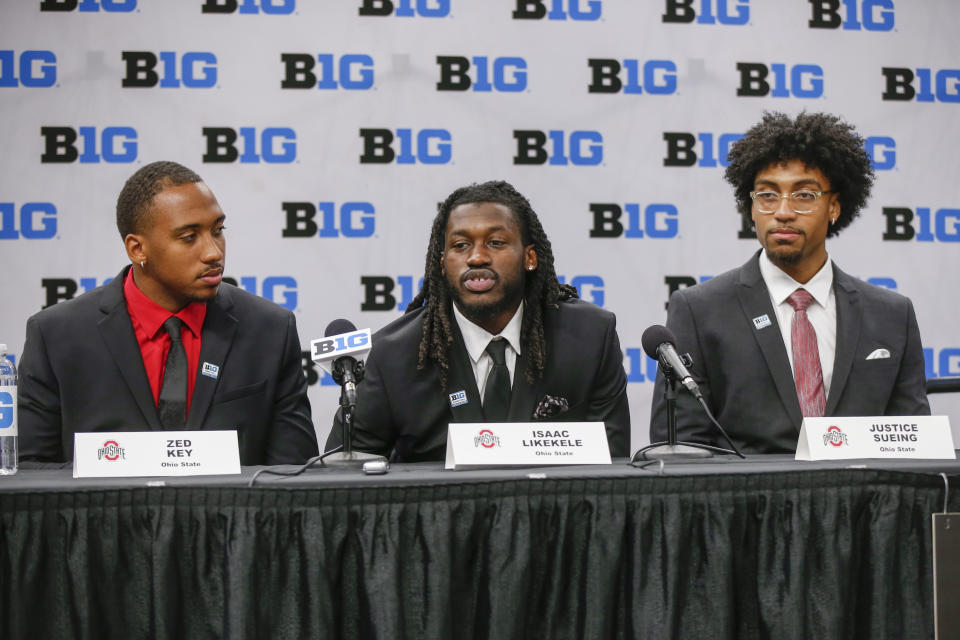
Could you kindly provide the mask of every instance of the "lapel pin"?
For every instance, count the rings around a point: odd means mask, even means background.
[[[208,377],[213,379],[217,379],[219,374],[219,366],[212,364],[208,362],[204,362],[202,365],[201,374]]]
[[[452,409],[465,404],[468,402],[465,390],[461,390],[456,392],[449,394],[450,405]]]
[[[762,315],[754,318],[752,320],[756,330],[759,330],[771,325],[772,323],[767,314]]]

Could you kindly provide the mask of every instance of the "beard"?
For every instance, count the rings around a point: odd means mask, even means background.
[[[498,279],[502,287],[502,295],[498,298],[488,300],[483,296],[476,296],[480,299],[470,303],[464,300],[456,284],[447,277],[446,281],[447,293],[457,306],[461,313],[468,319],[475,324],[481,325],[491,319],[518,306],[523,297],[524,289],[523,273],[518,279]]]
[[[774,264],[781,265],[793,265],[799,263],[803,257],[803,253],[801,249],[789,248],[784,247],[785,251],[781,252],[775,252],[768,248],[765,251],[767,256]]]

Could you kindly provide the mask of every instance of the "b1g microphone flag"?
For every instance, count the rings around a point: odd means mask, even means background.
[[[343,357],[350,357],[358,361],[365,360],[371,349],[371,333],[370,329],[357,330],[354,324],[344,319],[338,319],[331,322],[326,328],[325,337],[311,340],[311,359],[325,371],[332,375],[335,361]]]

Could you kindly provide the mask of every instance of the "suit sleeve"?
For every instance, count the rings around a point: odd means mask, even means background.
[[[357,408],[355,414],[351,441],[353,450],[377,454],[389,457],[394,449],[396,441],[388,395],[384,384],[375,346],[366,360],[364,378],[357,386]],[[334,417],[333,424],[326,443],[326,452],[342,444],[342,410],[338,409]]]
[[[666,326],[675,334],[677,352],[690,354],[693,363],[689,371],[697,383],[708,406],[715,411],[712,399],[710,381],[704,373],[704,358],[694,312],[682,289],[674,292],[671,296],[668,307],[668,316]],[[682,388],[677,392],[676,413],[678,439],[693,442],[716,444],[709,422],[697,400]],[[651,444],[668,440],[665,392],[665,380],[658,366],[652,401],[650,427]]]
[[[316,433],[312,424],[310,404],[307,395],[307,382],[302,370],[301,351],[295,318],[291,313],[287,319],[286,337],[273,406],[273,420],[265,458],[266,465],[283,464],[299,464],[318,454]]]
[[[587,415],[589,421],[603,421],[605,424],[611,457],[626,457],[630,455],[630,416],[626,389],[627,380],[623,365],[623,355],[616,330],[616,322],[614,317],[607,325],[603,342],[603,351],[597,376],[593,382]]]
[[[900,415],[930,415],[931,411],[926,393],[926,376],[924,359],[918,325],[912,303],[907,299],[907,321],[905,329],[907,337],[899,372],[885,410],[885,415],[891,416]]]
[[[18,386],[18,405],[19,457],[20,461],[65,462],[62,447],[62,424],[59,385],[48,358],[46,346],[39,322],[34,317],[27,321],[25,346],[20,359]]]

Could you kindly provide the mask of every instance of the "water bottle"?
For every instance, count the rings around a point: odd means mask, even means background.
[[[0,475],[11,475],[17,472],[18,457],[17,446],[18,442],[17,431],[17,379],[16,368],[12,361],[7,358],[7,348],[6,344],[0,344]]]

